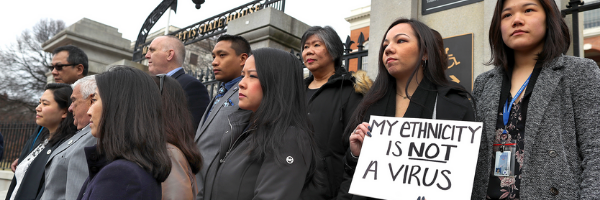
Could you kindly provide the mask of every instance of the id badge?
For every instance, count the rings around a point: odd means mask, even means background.
[[[514,176],[514,166],[516,146],[516,141],[512,140],[510,143],[498,144],[494,144],[495,159],[493,171],[493,176]]]

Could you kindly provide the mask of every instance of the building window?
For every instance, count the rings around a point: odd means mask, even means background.
[[[190,60],[189,64],[193,65],[197,65],[198,63],[198,55],[193,53],[190,53]]]
[[[594,9],[596,10],[592,10],[586,11],[584,13],[584,27],[585,29],[590,28],[600,27],[600,9]],[[600,0],[590,0],[585,2],[587,4],[595,3],[599,1]]]
[[[367,56],[363,56],[362,58],[362,62],[361,69],[363,70],[367,69],[368,65],[368,58]]]

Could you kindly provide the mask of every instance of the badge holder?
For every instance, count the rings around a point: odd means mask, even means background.
[[[516,140],[511,140],[509,144],[504,141],[502,143],[493,145],[493,149],[495,153],[495,159],[493,171],[493,176],[504,176],[502,177],[510,176],[514,176],[514,166],[516,147]]]

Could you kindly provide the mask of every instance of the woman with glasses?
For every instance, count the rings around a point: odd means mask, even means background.
[[[193,138],[195,131],[192,125],[192,119],[187,106],[186,94],[177,80],[163,74],[159,74],[153,78],[159,88],[162,95],[162,109],[164,124],[163,123],[167,144],[167,148],[172,166],[170,174],[162,184],[162,200],[193,200],[197,193],[197,189],[195,175],[200,169],[202,160],[199,152],[195,145]]]
[[[26,145],[23,150],[21,155],[18,160],[18,164],[16,168],[14,176],[6,196],[6,200],[23,199],[38,199],[42,197],[44,186],[44,174],[46,163],[53,150],[65,140],[71,137],[77,132],[77,128],[74,124],[74,119],[72,113],[68,112],[68,108],[71,104],[70,97],[73,91],[70,85],[58,83],[52,83],[47,85],[45,91],[39,100],[39,104],[36,108],[36,123],[39,127],[26,143],[31,145]]]
[[[253,55],[248,58],[242,72],[243,79],[239,82],[239,105],[240,109],[229,116],[230,130],[224,133],[221,142],[220,151],[210,165],[205,181],[204,200],[210,200],[221,199],[225,200],[276,199],[298,199],[305,186],[310,182],[314,169],[316,153],[309,120],[306,113],[305,95],[302,80],[302,66],[296,57],[286,52],[270,48],[261,48],[253,51]]]
[[[97,88],[92,99],[92,104],[89,109],[91,134],[98,139],[97,145],[84,148],[88,163],[89,175],[77,199],[161,199],[161,183],[167,178],[171,170],[171,161],[169,157],[166,144],[160,91],[150,76],[141,70],[126,66],[116,66],[105,72],[95,76]]]

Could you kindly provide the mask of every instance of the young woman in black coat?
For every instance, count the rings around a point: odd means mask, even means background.
[[[89,176],[82,187],[78,199],[153,199],[157,200],[161,199],[161,183],[167,178],[171,169],[171,161],[168,154],[163,125],[160,91],[150,76],[141,70],[126,66],[116,66],[105,72],[95,76],[97,88],[92,99],[92,104],[89,109],[91,134],[98,139],[97,145],[83,148],[86,154],[89,172]]]
[[[424,24],[416,20],[408,19],[398,19],[390,25],[384,36],[379,53],[379,72],[373,86],[355,111],[346,130],[350,135],[349,139],[350,151],[347,155],[346,163],[348,168],[345,181],[342,185],[342,191],[348,192],[354,168],[360,155],[363,139],[369,136],[370,132],[368,123],[371,115],[414,118],[475,121],[475,114],[469,93],[460,85],[449,82],[446,78],[445,71],[447,67],[447,58],[439,39],[434,31]],[[339,198],[346,199],[358,199],[365,198],[342,193]]]
[[[204,200],[221,199],[226,200],[275,199],[290,200],[299,199],[301,193],[312,178],[316,158],[315,147],[309,122],[306,112],[304,92],[302,82],[302,66],[295,56],[283,51],[270,48],[264,48],[253,51],[253,55],[248,58],[242,72],[243,79],[239,82],[239,104],[240,110],[229,115],[230,129],[223,134],[220,150],[215,159],[211,161],[205,181]]]
[[[19,159],[17,167],[6,197],[7,200],[18,199],[40,199],[43,193],[44,187],[44,173],[46,163],[53,150],[65,140],[71,137],[77,132],[77,127],[73,124],[74,119],[72,113],[68,112],[68,108],[71,104],[70,97],[73,91],[70,85],[59,83],[51,83],[46,86],[46,90],[41,97],[39,104],[36,108],[36,123],[40,126],[25,144],[33,144],[25,146]]]

